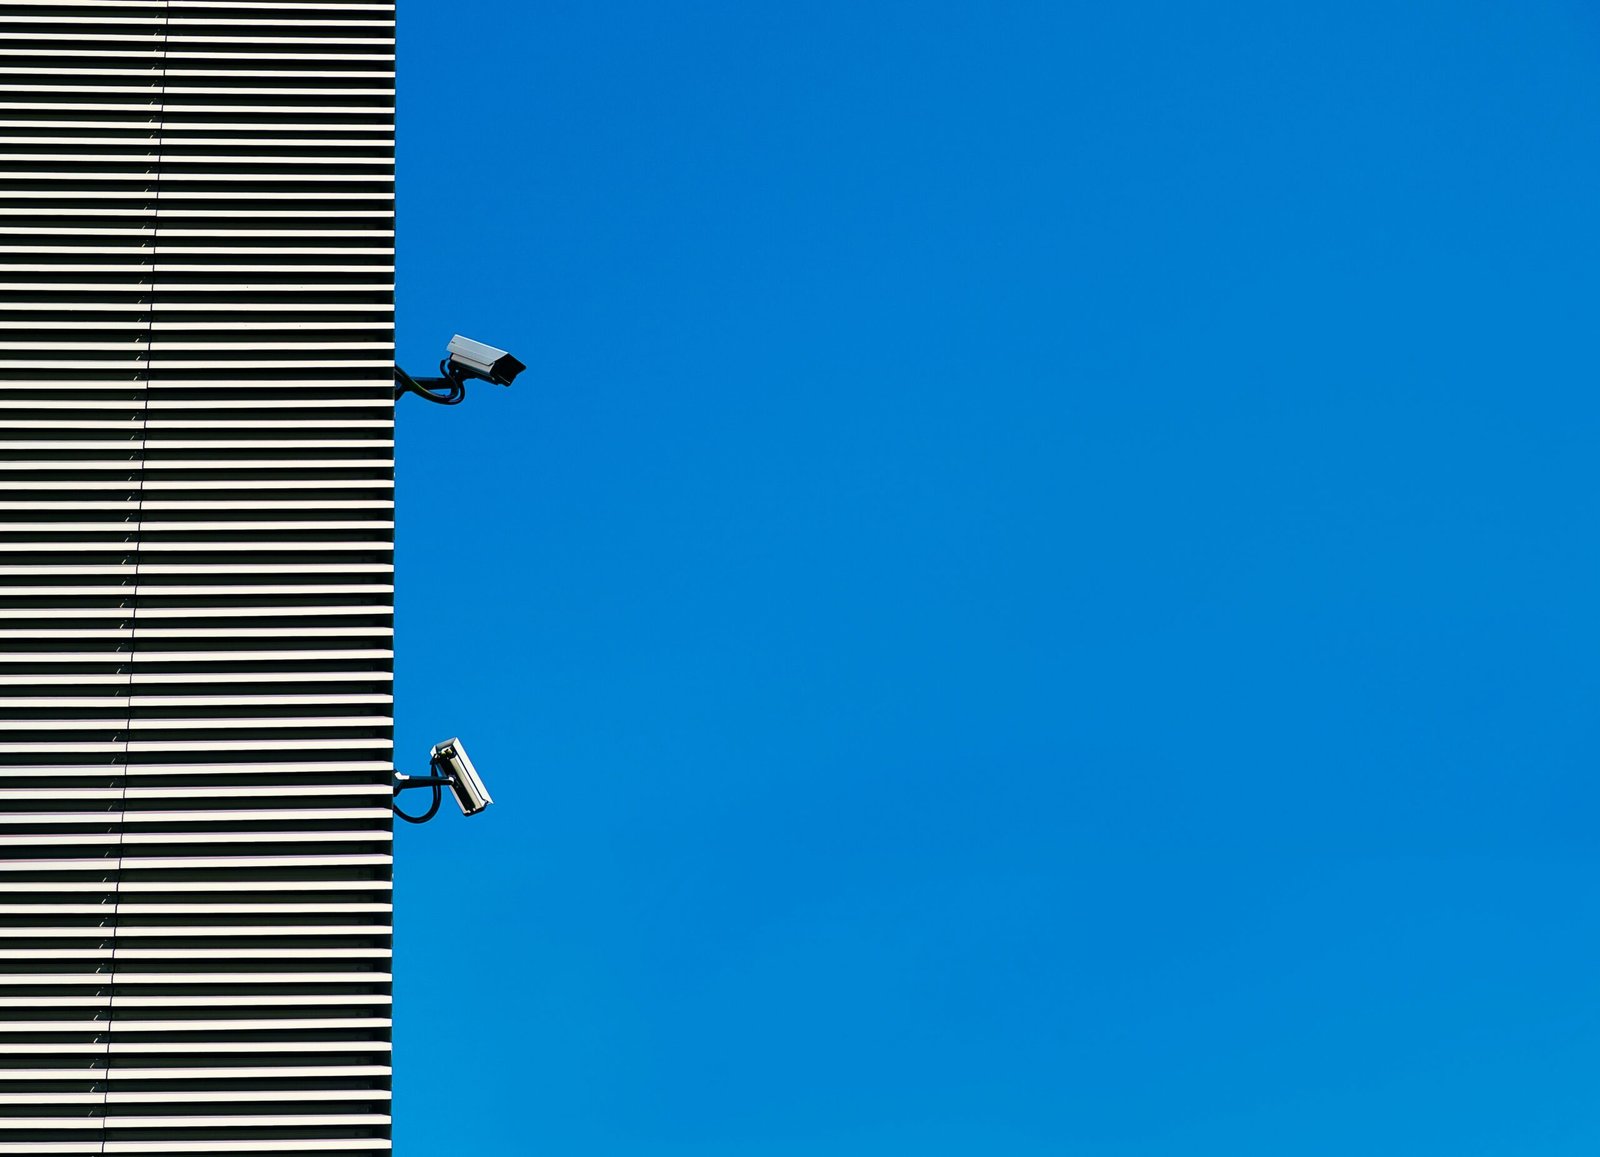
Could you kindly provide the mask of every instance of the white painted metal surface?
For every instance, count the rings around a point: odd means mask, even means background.
[[[388,1151],[392,585],[393,5],[349,0],[0,0],[0,1154],[384,1153]]]

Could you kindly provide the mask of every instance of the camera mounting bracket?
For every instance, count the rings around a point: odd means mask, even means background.
[[[402,791],[414,788],[427,787],[432,789],[432,798],[428,809],[420,815],[414,816],[402,811],[397,804],[392,805],[395,813],[399,818],[414,824],[424,823],[433,818],[439,811],[442,801],[442,789],[447,786],[453,786],[456,782],[455,776],[445,775],[411,776],[397,771],[393,774],[396,782],[392,792],[397,797]]]
[[[394,366],[394,379],[397,384],[394,390],[394,396],[396,400],[408,393],[413,393],[431,402],[443,405],[458,405],[465,397],[465,375],[453,370],[448,359],[442,359],[440,365],[441,372],[444,376],[436,378],[414,378],[398,366]],[[443,393],[433,392],[440,389],[448,389]]]

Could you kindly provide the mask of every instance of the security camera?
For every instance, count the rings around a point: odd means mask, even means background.
[[[431,750],[430,763],[432,774],[427,776],[412,776],[395,771],[395,796],[408,789],[426,787],[432,790],[431,804],[425,812],[419,815],[408,814],[396,805],[393,810],[399,818],[414,824],[425,823],[436,815],[442,800],[442,790],[448,786],[465,816],[470,816],[481,812],[493,802],[458,738],[452,738],[435,745]]]
[[[445,406],[457,404],[465,398],[467,380],[479,379],[507,387],[526,368],[524,364],[504,350],[455,334],[449,343],[447,355],[440,363],[440,378],[414,378],[397,365],[394,370],[396,400],[408,392]]]
[[[471,816],[486,809],[493,801],[458,738],[452,738],[432,747],[431,761],[436,770],[450,778],[449,785],[464,815]]]
[[[455,334],[448,345],[447,368],[461,372],[463,376],[477,377],[502,386],[509,386],[518,374],[527,367],[506,351]]]

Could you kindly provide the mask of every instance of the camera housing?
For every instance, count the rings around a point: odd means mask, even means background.
[[[509,386],[518,374],[527,367],[506,351],[459,335],[453,336],[449,344],[446,362],[447,371],[481,379],[503,386]]]
[[[449,787],[465,817],[480,813],[493,802],[481,778],[476,771],[459,739],[453,737],[433,746],[431,750],[431,762],[437,773],[449,777]]]

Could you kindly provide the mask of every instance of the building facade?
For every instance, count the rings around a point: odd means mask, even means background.
[[[374,1153],[388,1149],[393,427],[393,5],[343,0],[0,0],[0,904],[0,1154]]]

